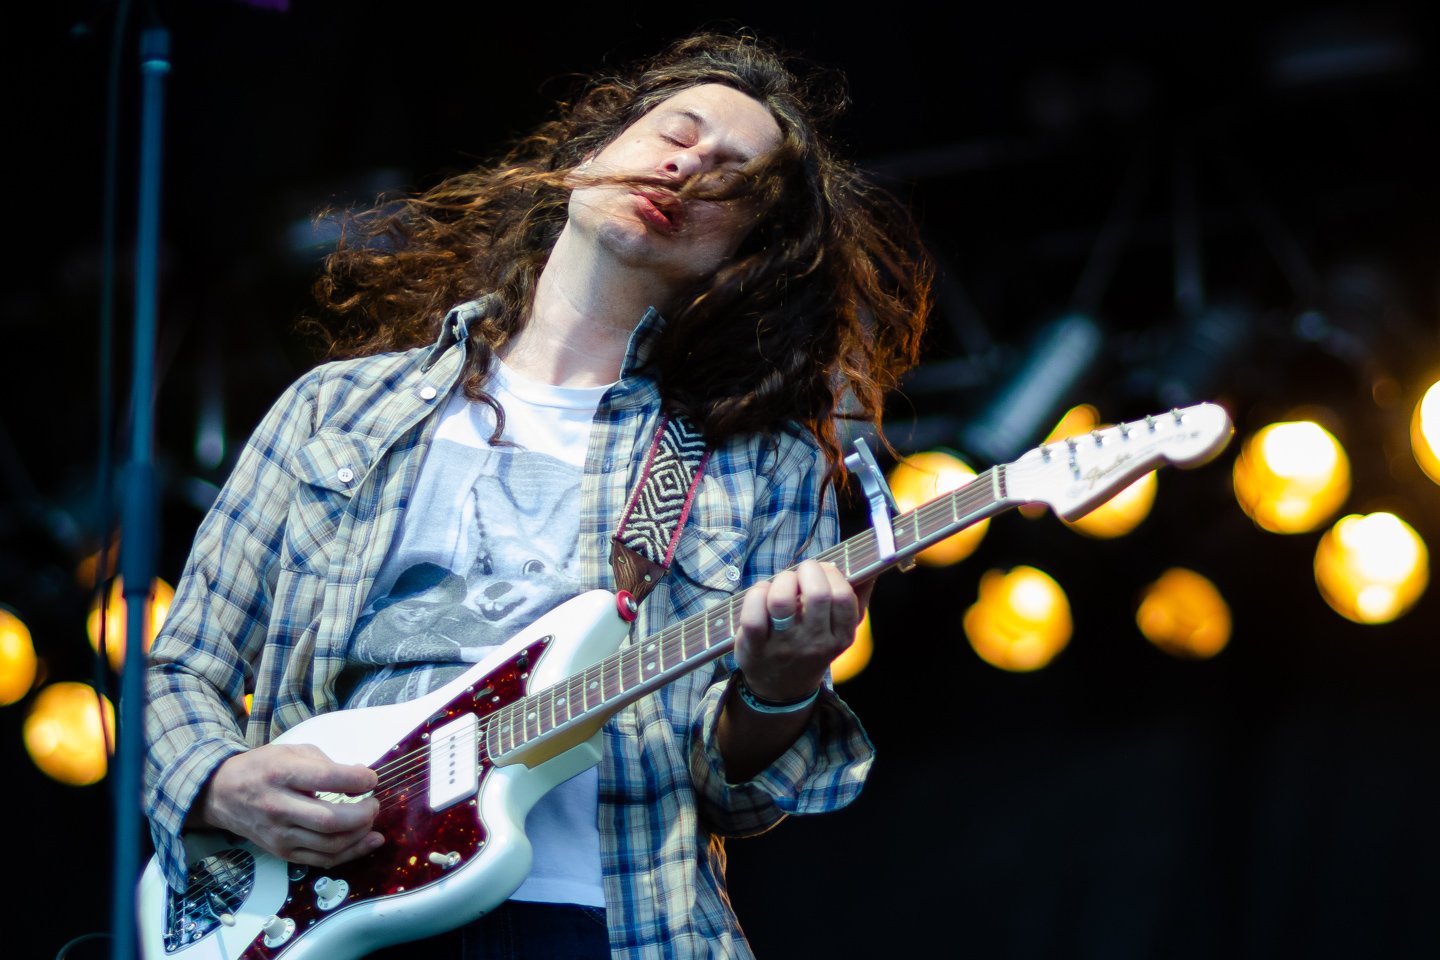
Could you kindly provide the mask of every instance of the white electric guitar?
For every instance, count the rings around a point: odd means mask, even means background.
[[[191,862],[185,891],[170,891],[153,859],[141,880],[139,906],[144,960],[353,960],[385,945],[428,936],[472,921],[503,903],[528,875],[532,849],[522,830],[529,810],[548,790],[600,761],[600,730],[617,710],[733,649],[742,595],[621,649],[634,613],[624,598],[598,589],[579,596],[541,618],[453,682],[413,702],[320,715],[287,731],[275,742],[315,744],[338,763],[366,763],[378,773],[376,826],[387,842],[372,854],[327,870],[290,864],[251,845],[208,833],[187,836]],[[853,583],[873,576],[966,526],[1022,503],[1043,502],[1067,520],[1083,515],[1145,472],[1165,463],[1194,466],[1211,458],[1227,443],[1233,429],[1223,408],[1200,404],[1036,449],[892,521],[879,504],[888,493],[870,457],[852,461],[869,496],[876,527],[829,550],[819,558],[835,563]]]

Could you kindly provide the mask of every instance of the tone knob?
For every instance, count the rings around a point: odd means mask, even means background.
[[[273,948],[286,942],[293,936],[295,929],[295,922],[291,919],[270,915],[264,922],[261,929],[264,937],[265,946]]]

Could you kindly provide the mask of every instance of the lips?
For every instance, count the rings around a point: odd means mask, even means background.
[[[673,233],[679,230],[683,219],[683,205],[677,198],[669,194],[646,191],[639,191],[633,194],[636,199],[636,206],[642,218],[648,223],[665,232]]]

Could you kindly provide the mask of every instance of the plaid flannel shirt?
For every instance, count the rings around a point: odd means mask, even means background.
[[[464,356],[463,331],[447,330],[435,347],[323,365],[292,385],[260,424],[200,528],[164,629],[154,643],[148,677],[146,805],[160,864],[171,885],[183,888],[186,868],[180,827],[214,768],[233,754],[261,744],[312,715],[337,709],[336,682],[345,664],[348,639],[398,527],[446,398],[457,383]],[[733,656],[695,671],[619,712],[605,727],[599,786],[603,878],[613,956],[629,958],[751,956],[724,890],[724,837],[761,834],[789,815],[836,810],[857,796],[872,760],[872,747],[852,712],[827,689],[806,732],[775,763],[747,783],[727,783],[714,735]],[[713,451],[670,573],[642,607],[631,639],[646,636],[832,545],[839,531],[833,509],[820,510],[823,463],[812,440],[787,433],[774,438],[736,438]],[[583,477],[580,542],[584,587],[612,587],[608,546],[659,418],[660,398],[654,381],[637,373],[662,321],[652,309],[631,338],[620,381],[603,398],[595,416]],[[243,697],[253,692],[253,707],[247,718]]]

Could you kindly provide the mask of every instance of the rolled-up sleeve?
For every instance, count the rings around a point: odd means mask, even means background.
[[[728,682],[710,687],[693,741],[690,770],[711,827],[721,835],[739,837],[758,835],[774,826],[788,815],[829,812],[846,806],[858,796],[873,761],[874,749],[852,710],[828,688],[823,690],[807,728],[779,758],[749,781],[731,784],[726,778],[716,730],[729,686]]]
[[[735,665],[733,655],[723,658],[693,717],[690,733],[690,771],[706,824],[719,835],[742,837],[765,832],[789,815],[827,812],[845,807],[857,797],[874,760],[874,748],[856,715],[826,684],[804,732],[771,765],[748,781],[736,783],[727,778],[716,734]],[[816,446],[807,439],[787,435],[778,448],[774,467],[765,471],[766,485],[756,502],[754,535],[743,571],[741,587],[748,587],[833,546],[838,538],[838,521],[834,494],[823,495],[825,460]]]

